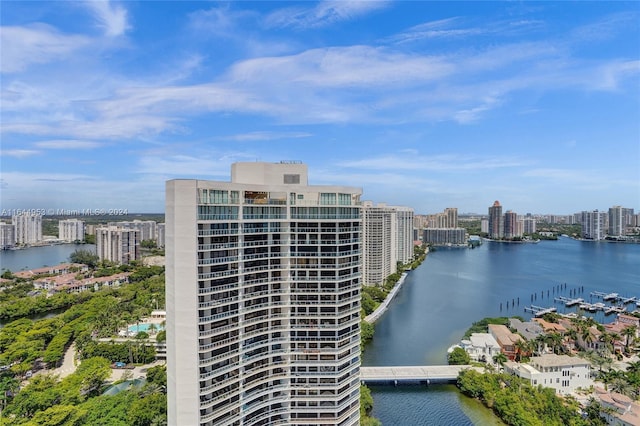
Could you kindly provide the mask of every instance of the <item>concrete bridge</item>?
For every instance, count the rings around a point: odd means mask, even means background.
[[[382,367],[360,367],[360,379],[363,384],[383,384],[390,385],[413,384],[427,385],[439,383],[455,383],[458,375],[460,371],[471,368],[481,372],[485,371],[481,368],[468,365],[437,365],[433,366],[404,366]]]

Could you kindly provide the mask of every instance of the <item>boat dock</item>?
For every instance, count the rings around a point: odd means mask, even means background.
[[[612,307],[608,307],[605,311],[605,315],[607,315],[615,313],[622,313],[626,312],[626,308],[622,306],[610,306]]]
[[[615,301],[619,299],[620,297],[618,293],[607,293],[596,291],[594,291],[590,293],[590,295],[602,298],[605,301]]]
[[[570,298],[562,296],[561,296],[554,298],[554,301],[558,301],[564,303],[568,307],[580,304],[581,303],[585,301],[581,298]]]
[[[624,305],[631,303],[637,302],[638,300],[635,296],[634,297],[626,298],[622,298],[620,299],[620,303]]]
[[[551,307],[545,308],[533,305],[530,307],[525,307],[524,310],[526,312],[530,312],[534,314],[534,316],[539,317],[544,315],[548,313],[556,312],[557,309],[555,307]]]

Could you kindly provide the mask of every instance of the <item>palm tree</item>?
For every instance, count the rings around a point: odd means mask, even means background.
[[[553,352],[557,354],[560,351],[558,350],[562,345],[563,338],[561,334],[554,332],[546,335],[545,339],[545,343],[549,344],[552,348]]]
[[[580,337],[581,337],[583,341],[585,346],[585,350],[591,349],[589,347],[589,346],[594,340],[590,327],[586,327],[581,330]]]
[[[521,339],[515,343],[516,353],[516,361],[521,361],[522,357],[526,357],[530,356],[531,352],[531,346],[530,342],[523,339]]]
[[[633,325],[622,330],[622,335],[625,336],[625,353],[629,353],[629,346],[635,339],[635,338],[637,331],[637,327]]]
[[[504,353],[501,352],[496,355],[493,358],[494,363],[498,364],[501,368],[508,360],[508,359]]]

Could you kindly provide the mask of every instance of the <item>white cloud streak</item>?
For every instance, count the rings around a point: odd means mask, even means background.
[[[368,1],[354,0],[336,0],[332,1],[322,1],[313,7],[289,7],[278,10],[267,16],[265,20],[265,25],[270,28],[275,27],[290,27],[298,29],[318,28],[331,25],[338,22],[355,19],[356,18],[387,7],[388,2],[379,0]]]
[[[0,155],[3,156],[19,158],[24,158],[40,154],[41,152],[36,150],[18,149],[12,149],[8,150],[0,150]]]
[[[91,149],[99,147],[103,145],[103,144],[94,141],[74,140],[49,140],[45,141],[40,141],[35,143],[34,145],[39,148],[56,149]]]
[[[84,2],[84,4],[92,14],[97,23],[98,27],[102,29],[107,37],[115,37],[123,35],[130,27],[128,21],[127,10],[120,5],[116,5],[109,1],[101,0],[92,0]]]
[[[49,25],[39,23],[21,27],[15,26],[5,26],[0,29],[0,43],[2,47],[0,55],[0,73],[15,73],[24,70],[32,65],[64,60],[64,58],[91,42],[87,37],[76,35],[65,35]]]

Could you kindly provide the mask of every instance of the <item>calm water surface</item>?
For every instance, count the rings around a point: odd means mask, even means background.
[[[77,250],[87,250],[95,253],[95,245],[89,244],[61,244],[56,245],[37,247],[32,247],[20,250],[0,250],[0,269],[7,269],[15,272],[47,266],[51,266],[66,262],[68,262],[70,255]]]
[[[640,245],[584,242],[563,238],[557,241],[543,241],[538,244],[521,244],[487,243],[476,249],[440,249],[429,254],[424,263],[416,270],[411,272],[389,309],[377,323],[374,340],[367,346],[363,355],[363,365],[375,366],[446,364],[446,349],[459,341],[472,322],[488,316],[517,315],[530,318],[522,309],[527,305],[556,306],[560,312],[565,311],[564,305],[553,302],[555,296],[570,296],[570,290],[585,290],[576,296],[589,300],[591,291],[616,292],[622,295],[640,297]],[[379,387],[372,387],[374,399],[374,413],[385,425],[482,425],[499,424],[498,420],[486,409],[458,393],[454,386],[432,386],[427,389],[415,387]],[[613,321],[614,317],[599,313],[595,318],[603,322]]]

